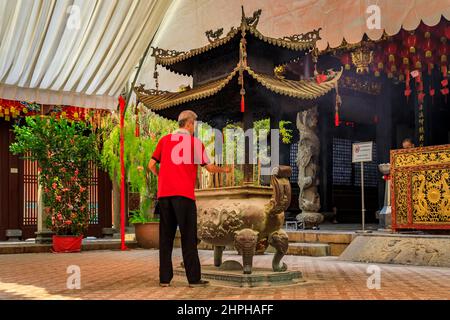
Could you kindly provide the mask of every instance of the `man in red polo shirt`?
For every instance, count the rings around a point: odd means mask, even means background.
[[[178,119],[179,129],[174,132],[163,137],[159,141],[150,161],[148,167],[158,178],[158,188],[157,197],[159,202],[160,216],[160,286],[169,286],[173,276],[172,253],[177,224],[180,228],[183,259],[187,277],[190,287],[203,286],[208,285],[208,281],[201,280],[201,268],[197,248],[197,213],[194,192],[197,174],[197,164],[203,166],[211,173],[225,173],[231,170],[227,167],[220,167],[209,162],[203,143],[194,136],[197,116],[193,111],[187,110],[180,113]],[[156,164],[161,163],[158,171]]]

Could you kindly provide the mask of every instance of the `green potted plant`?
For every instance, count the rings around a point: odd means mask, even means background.
[[[10,149],[13,154],[27,154],[26,158],[37,162],[39,167],[39,183],[42,188],[44,209],[47,216],[46,222],[49,229],[56,233],[53,237],[53,250],[57,252],[75,252],[81,250],[81,241],[87,230],[89,223],[88,188],[89,184],[89,163],[97,164],[98,158],[97,135],[91,130],[90,125],[82,121],[77,122],[55,117],[30,116],[25,118],[25,125],[14,125],[15,142],[11,144]]]
[[[151,214],[145,212],[141,210],[132,211],[129,219],[129,222],[133,224],[135,228],[135,232],[136,240],[139,246],[146,249],[155,248],[159,248],[159,219],[155,217]]]

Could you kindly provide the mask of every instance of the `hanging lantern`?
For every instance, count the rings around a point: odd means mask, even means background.
[[[344,53],[341,57],[341,62],[346,70],[350,70],[351,66],[351,58],[349,53]]]
[[[431,31],[432,31],[431,27],[428,26],[422,23],[420,27],[419,28],[423,33],[424,38],[427,39],[431,38]]]
[[[402,48],[400,52],[400,55],[402,59],[402,64],[405,65],[409,65],[410,60],[409,57],[409,52],[408,48],[404,47],[406,48]]]
[[[396,43],[392,41],[393,42],[389,42],[387,46],[386,51],[388,55],[388,61],[390,62],[394,62],[395,60],[395,55],[397,51],[397,45]]]
[[[450,24],[447,23],[445,26],[444,30],[444,34],[447,40],[450,39]]]
[[[372,64],[371,69],[371,70],[373,73],[375,77],[379,77],[380,75],[380,70],[377,65],[376,63],[374,64]]]
[[[416,34],[412,30],[406,38],[406,45],[408,46],[410,54],[411,53],[416,53],[416,47],[418,43],[418,38]]]
[[[432,58],[433,54],[434,46],[435,48],[433,40],[430,38],[426,39],[425,39],[423,43],[423,50],[425,54],[425,58],[430,59]]]
[[[438,50],[439,60],[441,64],[446,63],[447,61],[448,50],[448,46],[446,42],[440,44]]]
[[[413,68],[415,68],[421,70],[422,68],[422,58],[420,54],[418,53],[413,55],[412,55],[411,59]]]

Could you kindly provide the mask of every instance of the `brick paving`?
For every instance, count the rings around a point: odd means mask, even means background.
[[[335,257],[312,257],[286,256],[283,261],[287,263],[290,270],[301,270],[306,282],[283,287],[255,288],[238,288],[213,285],[207,288],[189,288],[184,277],[176,276],[170,288],[161,288],[158,284],[158,251],[135,249],[124,252],[116,251],[93,251],[71,254],[53,254],[49,253],[0,255],[0,299],[191,299],[351,299],[450,299],[450,268],[422,267],[379,264],[381,271],[381,289],[368,289],[366,283],[368,277],[367,264],[340,261]],[[66,272],[69,265],[78,265],[81,269],[81,289],[68,290],[66,284],[68,276]],[[254,267],[270,267],[272,254],[255,257]],[[200,251],[202,264],[213,264],[213,251]],[[181,253],[178,248],[174,253],[174,262],[177,266],[181,261]],[[239,257],[231,252],[225,252],[224,259],[238,259]]]

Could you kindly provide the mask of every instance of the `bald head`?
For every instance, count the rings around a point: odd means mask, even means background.
[[[185,110],[180,113],[178,117],[178,123],[180,128],[184,128],[188,123],[192,123],[193,124],[197,118],[197,117],[196,113],[190,110]]]

